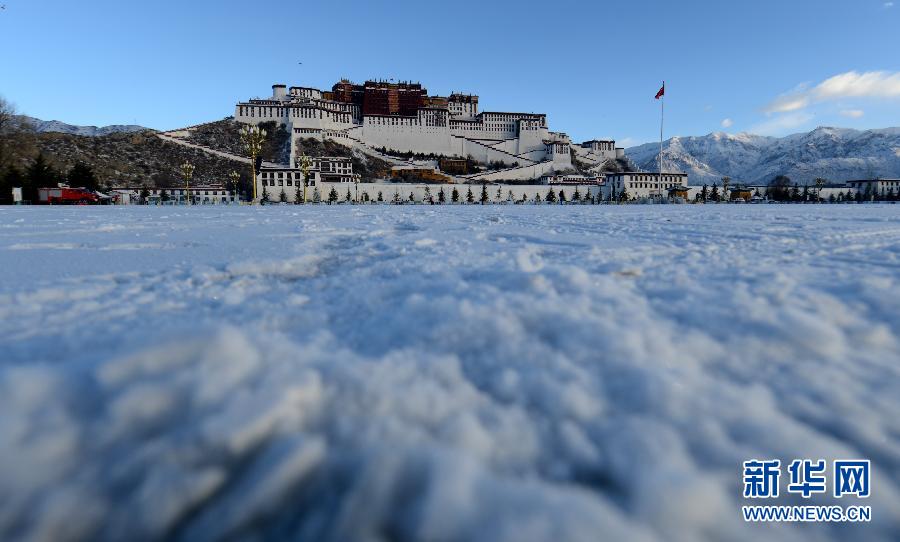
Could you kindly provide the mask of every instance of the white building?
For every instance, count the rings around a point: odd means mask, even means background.
[[[159,205],[181,205],[187,202],[189,193],[191,203],[195,205],[206,205],[239,204],[239,199],[232,191],[227,189],[222,185],[199,185],[188,188],[183,187],[177,188],[151,188],[117,187],[113,188],[109,191],[115,203],[121,205],[130,205],[141,204],[141,193],[146,190],[146,204]]]
[[[304,175],[298,159],[294,167],[263,167],[257,174],[257,199],[263,199],[264,193],[268,201],[279,201],[283,191],[287,202],[303,201]],[[359,181],[359,175],[353,173],[352,159],[343,157],[310,157],[310,164],[306,195],[307,200],[311,200],[311,191],[325,183],[334,184],[351,184]]]
[[[854,193],[861,193],[863,197],[876,198],[885,198],[892,194],[896,196],[900,193],[900,179],[869,179],[865,180],[855,180],[847,181],[847,185],[854,190]]]
[[[606,179],[605,175],[598,175],[590,177],[576,174],[555,174],[551,175],[545,175],[540,178],[540,183],[546,185],[601,185],[605,183]]]
[[[507,172],[492,172],[490,177],[480,176],[477,180],[512,179],[534,179],[548,173],[570,169],[573,152],[590,165],[598,165],[621,154],[612,140],[593,140],[575,148],[566,133],[549,131],[546,114],[517,112],[478,112],[478,96],[454,93],[448,97],[430,96],[419,84],[371,82],[359,86],[342,80],[329,91],[276,84],[270,98],[250,100],[236,104],[235,118],[238,122],[252,124],[273,121],[287,126],[291,135],[291,164],[296,162],[296,140],[300,138],[330,139],[349,146],[359,144],[374,149],[458,157],[470,157],[479,162],[508,164]]]
[[[684,173],[670,173],[664,172],[661,176],[657,173],[647,172],[627,172],[625,173],[607,173],[604,191],[604,197],[608,198],[612,192],[618,196],[624,189],[631,199],[638,199],[652,197],[667,197],[669,189],[688,186],[688,176]]]

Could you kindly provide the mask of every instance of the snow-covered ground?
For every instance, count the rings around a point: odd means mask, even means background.
[[[0,208],[0,540],[102,540],[259,538],[313,540],[545,541],[648,540],[897,540],[900,522],[900,206],[551,206],[171,208]],[[871,458],[873,523],[865,525],[746,525],[741,518],[741,462],[753,458]],[[825,496],[802,504],[834,503]]]

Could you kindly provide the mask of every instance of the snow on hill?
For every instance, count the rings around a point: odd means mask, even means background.
[[[689,173],[691,185],[720,182],[722,176],[730,176],[737,182],[766,184],[777,175],[783,174],[802,184],[812,183],[816,177],[823,177],[834,183],[856,178],[900,176],[900,127],[864,131],[826,127],[821,127],[808,133],[778,138],[754,135],[745,133],[729,134],[718,132],[696,137],[674,137],[666,142],[663,153],[664,169],[672,168]],[[655,172],[659,148],[656,142],[627,149],[626,154],[641,169]]]
[[[89,137],[95,137],[108,135],[114,133],[125,132],[127,133],[148,130],[148,128],[137,125],[112,125],[100,127],[94,126],[84,126],[72,125],[56,120],[47,121],[23,115],[23,119],[30,123],[34,127],[37,132],[56,132]]]

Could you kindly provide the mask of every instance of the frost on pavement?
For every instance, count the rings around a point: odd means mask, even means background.
[[[572,540],[892,540],[900,524],[900,216],[894,206],[440,207],[285,207],[261,208],[3,209],[0,213],[0,337],[0,540],[222,539],[519,541]],[[740,462],[766,458],[871,458],[873,523],[868,525],[747,525],[741,519]],[[797,504],[834,504],[827,495]]]

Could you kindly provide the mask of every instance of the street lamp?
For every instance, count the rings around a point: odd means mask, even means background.
[[[231,181],[230,189],[232,190],[232,196],[233,198],[236,194],[239,202],[240,201],[240,197],[238,192],[238,188],[240,175],[238,172],[233,170],[229,174]]]
[[[815,179],[816,191],[816,203],[821,202],[821,195],[820,197],[821,190],[825,183],[825,179],[820,177]]]
[[[190,191],[190,182],[192,178],[195,167],[189,162],[185,162],[179,167],[181,168],[182,176],[185,182],[185,196],[187,204],[189,205],[191,204]]]
[[[305,204],[307,201],[307,187],[309,183],[309,172],[311,165],[311,161],[310,157],[304,154],[305,155],[301,155],[300,161],[300,165],[303,175],[304,179],[303,192],[303,203]]]
[[[242,126],[240,135],[246,151],[251,156],[252,192],[253,202],[257,201],[256,178],[256,157],[260,154],[266,135],[266,131],[256,126]]]

